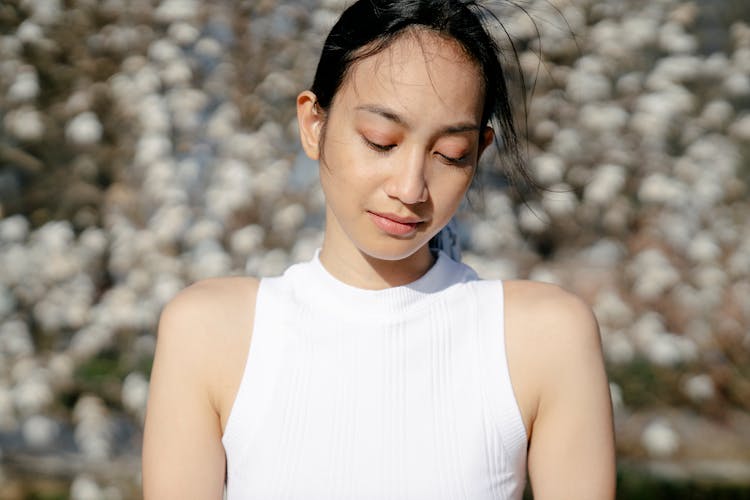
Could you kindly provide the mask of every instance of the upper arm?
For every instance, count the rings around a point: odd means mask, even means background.
[[[615,498],[615,459],[613,421],[609,388],[602,355],[598,325],[590,307],[573,294],[551,285],[540,285],[535,296],[528,306],[535,318],[530,324],[523,341],[526,351],[530,353],[525,359],[531,366],[525,369],[535,377],[530,386],[534,387],[536,405],[532,428],[528,457],[529,476],[535,500],[607,500]]]
[[[143,490],[145,500],[194,499],[218,499],[222,497],[226,463],[221,437],[222,431],[215,390],[216,378],[221,376],[221,365],[228,327],[227,301],[222,299],[222,290],[215,285],[198,284],[182,292],[166,306],[160,317],[155,356],[151,376],[144,432],[143,455]]]

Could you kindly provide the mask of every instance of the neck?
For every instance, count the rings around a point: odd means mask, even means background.
[[[425,274],[435,262],[435,258],[426,245],[415,252],[411,255],[399,260],[390,260],[380,259],[369,255],[354,247],[352,251],[348,252],[337,251],[337,247],[324,241],[319,257],[321,263],[332,276],[345,283],[358,288],[377,290],[404,285],[414,282]]]

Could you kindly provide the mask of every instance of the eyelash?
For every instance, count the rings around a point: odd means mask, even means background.
[[[377,153],[382,154],[386,154],[396,146],[394,145],[383,145],[375,143],[363,137],[363,139],[370,148]]]
[[[397,145],[383,145],[375,143],[371,141],[364,137],[362,138],[369,148],[381,155],[384,155],[391,151]],[[468,155],[464,155],[458,158],[454,158],[438,153],[448,164],[455,165],[461,165],[465,163]]]
[[[464,155],[458,158],[452,158],[438,153],[440,156],[446,160],[446,162],[452,165],[461,165],[465,164],[468,155]]]

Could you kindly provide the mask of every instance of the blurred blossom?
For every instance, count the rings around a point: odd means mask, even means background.
[[[562,181],[565,170],[565,166],[561,158],[550,154],[544,154],[535,157],[531,162],[531,166],[534,172],[535,178],[544,185],[551,185]]]
[[[145,416],[146,404],[148,397],[148,381],[144,375],[138,372],[134,372],[127,375],[123,383],[121,396],[124,407],[135,414],[141,419]]]
[[[750,114],[745,114],[739,118],[730,126],[729,131],[731,136],[738,140],[742,141],[746,143],[750,143]]]
[[[72,119],[67,126],[66,131],[66,136],[72,143],[84,146],[94,144],[100,141],[102,137],[103,131],[102,125],[95,114],[91,112],[83,112]]]
[[[104,404],[98,397],[91,395],[84,395],[76,402],[73,412],[73,419],[75,423],[74,437],[77,446],[86,457],[93,460],[104,460],[111,456],[112,451],[113,427],[108,415],[109,411]]]
[[[47,448],[51,447],[58,436],[60,432],[59,424],[50,418],[42,415],[34,415],[29,418],[23,423],[22,432],[25,441],[33,448]]]
[[[12,110],[5,115],[4,122],[5,130],[12,136],[22,141],[34,142],[42,138],[45,131],[45,127],[41,113],[32,107],[26,106]]]
[[[19,320],[9,320],[0,323],[0,352],[7,354],[12,357],[16,357],[27,356],[33,354],[35,350],[34,343],[27,324]],[[1,319],[3,314],[0,314]]]
[[[686,395],[693,401],[697,403],[701,403],[713,399],[716,394],[716,391],[714,383],[710,376],[703,374],[688,377],[684,382],[683,389]]]
[[[39,83],[37,73],[34,67],[25,66],[16,74],[15,79],[8,91],[7,96],[8,100],[19,102],[32,101],[39,95]]]
[[[584,200],[594,204],[601,205],[611,201],[620,191],[624,186],[626,178],[624,167],[617,165],[608,165],[599,166],[593,178],[585,190],[584,195]]]
[[[530,233],[541,233],[546,229],[549,223],[549,219],[548,216],[542,207],[536,203],[530,203],[522,207],[519,216],[519,227],[524,230]]]
[[[70,496],[71,500],[101,500],[103,497],[102,492],[98,484],[91,477],[84,475],[78,475],[72,483],[70,490]]]
[[[675,454],[679,448],[680,444],[680,440],[679,436],[667,421],[659,419],[650,423],[643,432],[641,439],[641,443],[651,457],[658,458],[666,458]]]
[[[294,105],[295,95],[310,84],[324,37],[348,1],[291,2],[105,1],[19,0],[17,8],[1,8],[8,29],[0,38],[0,157],[0,434],[3,457],[30,451],[42,455],[66,445],[73,461],[123,464],[136,455],[148,390],[147,364],[153,355],[160,309],[186,286],[203,278],[235,274],[277,276],[293,263],[309,259],[322,244],[326,202],[317,179],[317,164],[300,152]],[[720,455],[694,443],[714,439],[676,419],[654,416],[653,400],[704,420],[719,418],[730,433],[750,407],[741,375],[750,358],[750,254],[748,152],[750,145],[750,31],[741,2],[732,4],[741,14],[725,21],[708,4],[667,0],[658,2],[532,2],[531,18],[518,8],[500,16],[517,44],[521,72],[536,87],[518,132],[530,134],[525,148],[530,174],[543,190],[514,189],[492,150],[483,157],[480,177],[458,216],[465,261],[487,279],[527,278],[557,283],[577,293],[591,304],[600,326],[618,432],[618,451],[628,458],[699,464]],[[98,475],[78,471],[63,495],[79,500],[129,498]],[[750,441],[736,431],[737,459],[750,461]]]
[[[262,249],[262,245],[265,238],[265,231],[263,227],[256,224],[252,224],[237,230],[231,235],[230,246],[234,254],[247,258],[253,253]]]
[[[194,0],[164,0],[155,11],[155,19],[164,23],[172,23],[182,21],[188,21],[193,19],[199,13],[199,3]]]

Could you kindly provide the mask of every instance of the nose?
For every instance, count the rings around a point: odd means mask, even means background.
[[[385,191],[388,196],[400,200],[402,203],[410,205],[427,201],[429,194],[426,179],[426,163],[424,153],[414,148],[414,151],[405,151],[404,154],[394,158],[394,164],[392,173],[388,178],[385,184]]]

